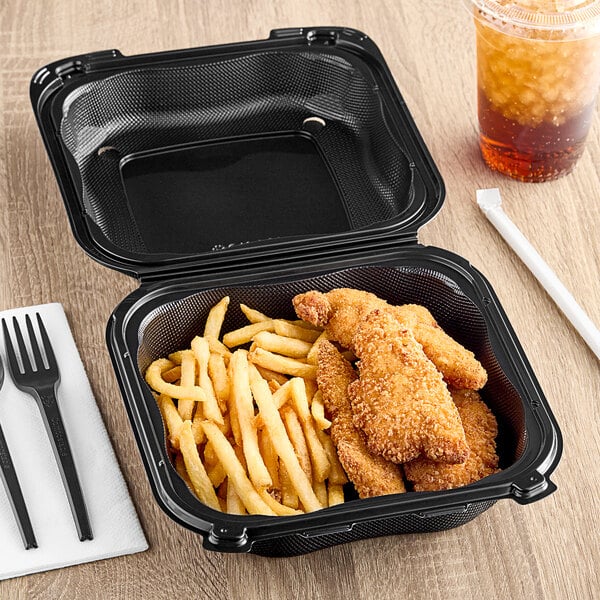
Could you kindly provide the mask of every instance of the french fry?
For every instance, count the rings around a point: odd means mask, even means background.
[[[307,365],[295,359],[271,353],[261,348],[256,348],[253,352],[249,353],[249,360],[258,366],[260,366],[278,372],[298,377],[304,377],[310,379],[316,379],[317,367],[313,365]]]
[[[333,442],[330,436],[326,433],[318,429],[317,433],[328,458],[331,467],[328,478],[329,483],[342,485],[348,482],[346,474],[340,462]]]
[[[283,504],[291,508],[297,509],[299,505],[299,499],[284,464],[281,464],[279,473],[280,477],[282,504]]]
[[[310,408],[312,401],[314,396],[318,390],[318,385],[316,380],[312,379],[304,379],[305,389],[308,403]]]
[[[257,514],[291,516],[344,502],[343,484],[348,481],[328,432],[332,422],[326,417],[324,402],[316,381],[318,345],[328,335],[322,330],[302,321],[275,319],[245,305],[239,305],[251,324],[225,334],[219,339],[230,300],[227,295],[211,308],[204,329],[204,336],[196,336],[188,349],[179,350],[153,362],[144,374],[162,415],[171,448],[176,452],[173,458],[175,469],[200,500],[212,508],[232,514]],[[234,349],[251,341],[250,350]]]
[[[228,482],[226,477],[218,486],[217,492],[217,496],[220,501],[221,506],[225,508],[222,508],[222,511],[226,509],[226,502],[225,502],[227,494]]]
[[[211,420],[218,424],[223,425],[224,421],[222,416],[208,371],[208,364],[210,356],[210,351],[207,339],[197,336],[191,342],[192,351],[198,364],[198,379],[200,387],[204,390],[206,396],[206,400],[203,405],[203,415],[205,419]]]
[[[182,354],[185,350],[179,350],[168,355],[168,359],[175,365],[181,365]]]
[[[211,379],[214,391],[222,413],[226,413],[230,394],[230,384],[224,357],[219,354],[211,352],[208,363],[208,373]]]
[[[162,393],[179,400],[186,399],[192,400],[198,402],[204,402],[206,398],[203,390],[197,386],[187,387],[171,384],[164,381],[161,375],[163,371],[171,369],[174,365],[170,360],[164,359],[157,359],[150,365],[146,371],[145,377],[148,385],[158,393]]]
[[[289,380],[277,390],[273,394],[273,400],[277,408],[280,409],[291,397],[291,389],[290,380]]]
[[[217,339],[219,338],[225,316],[230,300],[229,296],[225,296],[216,304],[210,310],[205,323],[204,334],[203,332],[204,337],[213,337]]]
[[[274,393],[279,389],[281,388],[281,384],[276,381],[272,379],[268,379],[267,381],[270,389],[272,393]],[[261,376],[263,375],[261,372]]]
[[[207,442],[204,447],[203,456],[205,468],[211,468],[218,463],[218,458],[211,443]]]
[[[192,433],[195,441],[197,445],[202,444],[205,440],[204,432],[201,424],[203,420],[203,416],[201,407],[197,407],[192,420]]]
[[[311,461],[302,426],[294,409],[287,405],[281,409],[280,413],[286,429],[287,433],[299,462],[308,480],[312,482],[312,470]]]
[[[200,459],[191,429],[191,422],[187,419],[183,424],[180,431],[180,447],[184,460],[186,469],[193,488],[197,496],[203,503],[212,508],[220,511],[221,507],[216,495],[212,484]]]
[[[237,444],[233,446],[234,451],[238,460],[244,469],[245,472],[247,472],[247,465],[242,446]]]
[[[256,514],[275,515],[275,513],[264,501],[260,496],[248,478],[244,468],[238,459],[234,450],[230,443],[217,426],[217,425],[209,421],[203,421],[203,427],[206,435],[213,445],[216,453],[227,474],[229,483],[235,487],[237,493],[250,514]]]
[[[313,473],[315,481],[320,482],[324,481],[328,476],[331,468],[328,457],[319,439],[315,425],[309,410],[304,381],[298,377],[291,380],[291,394],[293,404],[302,426],[311,458],[313,469]]]
[[[321,334],[321,331],[316,330],[293,324],[288,321],[280,319],[273,319],[275,333],[282,336],[294,338],[308,342],[312,344],[316,341]]]
[[[338,484],[329,483],[327,491],[328,493],[328,505],[333,506],[344,503],[344,493],[342,485]]]
[[[196,402],[192,402],[189,400],[180,400],[178,406],[179,412],[183,419],[191,419],[192,423],[192,433],[196,444],[200,444],[205,440],[204,431],[200,425],[204,418],[204,405],[211,400],[207,397],[206,401],[196,406]],[[191,350],[185,350],[181,352],[181,385],[195,385],[196,381],[196,358],[195,353]],[[205,394],[207,390],[203,390]]]
[[[184,481],[189,488],[193,490],[193,486],[186,469],[184,459],[182,453],[177,453],[175,457],[174,462],[175,468],[178,474]]]
[[[188,350],[181,352],[181,361],[180,365],[181,373],[181,380],[180,385],[184,387],[193,387],[196,382],[196,360],[193,353]],[[182,420],[191,420],[193,415],[194,410],[196,403],[192,400],[180,399],[178,403],[178,411],[181,416]]]
[[[232,484],[227,486],[226,511],[229,514],[247,514],[247,512],[244,505],[236,491],[235,486]]]
[[[175,465],[175,469],[177,473],[185,482],[187,486],[191,489],[193,489],[192,483],[185,467],[185,462],[183,459],[183,455],[179,452],[175,455],[175,459],[174,461]]]
[[[271,442],[268,431],[265,429],[261,429],[258,433],[259,445],[259,449],[264,461],[272,481],[272,487],[277,490],[281,488],[279,473],[279,458]]]
[[[295,515],[302,514],[302,511],[291,508],[278,502],[271,496],[265,488],[258,490],[259,495],[268,506],[274,511],[276,515],[281,516],[290,516]]]
[[[308,512],[323,508],[312,488],[311,484],[301,467],[292,445],[286,433],[285,427],[275,406],[267,383],[260,375],[257,370],[250,368],[250,383],[253,395],[275,448],[281,460],[285,465],[291,480],[304,507]]]
[[[237,413],[236,403],[233,394],[233,366],[231,360],[228,366],[228,377],[230,384],[230,394],[228,404],[228,413],[230,421],[231,431],[236,445],[241,447],[242,443],[242,439],[239,421]]]
[[[254,409],[252,393],[250,388],[247,355],[244,350],[238,350],[233,355],[231,361],[232,372],[231,391],[232,399],[235,404],[241,435],[242,445],[250,479],[257,488],[268,487],[272,485],[272,481],[259,450],[257,430],[254,425]]]
[[[179,436],[183,421],[172,399],[168,396],[164,394],[160,394],[157,399],[157,401],[161,414],[166,425],[167,431],[171,445],[174,449],[179,449]]]
[[[328,429],[331,425],[331,421],[325,417],[325,410],[324,403],[321,390],[317,390],[317,391],[313,397],[310,407],[311,413],[313,417],[314,421],[316,425],[319,430],[324,430]]]
[[[269,321],[272,319],[264,314],[256,310],[251,308],[244,304],[240,304],[240,308],[243,313],[251,323],[256,323],[264,321]]]
[[[324,507],[328,507],[328,493],[325,481],[318,482],[314,480],[313,487],[315,494],[318,498],[321,503]]]
[[[162,379],[168,383],[174,383],[181,378],[181,369],[180,365],[178,365],[162,373]]]
[[[284,385],[289,379],[288,377],[281,373],[276,372],[266,368],[256,365],[261,375],[265,380],[270,381],[275,381],[281,385]]]
[[[286,337],[267,331],[261,331],[252,338],[253,342],[259,347],[265,350],[293,358],[305,358],[312,347],[311,343],[295,338]]]
[[[210,336],[204,336],[208,341],[211,353],[221,354],[227,365],[231,356],[231,352],[221,341],[214,337]]]
[[[251,324],[241,328],[232,331],[225,334],[222,339],[223,343],[229,348],[233,348],[250,342],[254,336],[261,331],[267,330],[272,331],[274,330],[274,322],[270,320],[268,321],[263,321]]]
[[[313,325],[314,324],[308,322],[301,319],[292,320],[288,320],[284,319],[293,325],[305,328],[306,329],[310,329],[321,332],[323,331],[323,328],[319,326]]]
[[[222,464],[218,460],[214,466],[207,470],[207,474],[214,488],[218,488],[226,479],[227,475]]]

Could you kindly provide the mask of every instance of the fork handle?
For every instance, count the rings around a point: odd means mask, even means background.
[[[1,477],[9,499],[20,533],[25,549],[37,548],[37,543],[26,505],[4,434],[0,426],[0,469]]]
[[[41,391],[37,391],[36,398],[55,456],[74,519],[78,534],[81,541],[94,539],[84,499],[71,450],[58,405],[54,389]]]

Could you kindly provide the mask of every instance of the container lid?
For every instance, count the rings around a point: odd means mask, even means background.
[[[273,31],[267,40],[127,57],[114,50],[60,60],[39,70],[31,82],[31,101],[79,244],[102,264],[141,277],[163,278],[177,273],[266,261],[301,261],[306,257],[384,244],[415,243],[418,228],[433,217],[443,202],[445,187],[378,48],[366,35],[352,29],[319,27]]]
[[[510,34],[530,38],[561,41],[568,39],[579,39],[594,36],[600,34],[600,0],[466,0],[467,5],[474,7],[476,18]]]

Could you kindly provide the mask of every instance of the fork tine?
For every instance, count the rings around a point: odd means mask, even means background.
[[[42,341],[48,364],[49,369],[53,370],[57,369],[57,363],[51,343],[47,332],[45,326],[39,313],[36,313],[37,322],[40,330]]]
[[[2,325],[7,355],[11,368],[14,372],[18,370],[18,363],[17,358],[8,329],[6,322],[4,318],[2,318]]]
[[[29,356],[24,340],[20,327],[19,323],[16,317],[13,317],[13,325],[15,332],[17,340],[17,344],[19,348],[19,353],[20,353],[24,371],[25,373],[33,371],[33,370]]]
[[[33,353],[35,363],[38,371],[42,370],[45,368],[39,346],[37,336],[34,331],[30,316],[27,314],[25,318],[26,322],[26,325]]]

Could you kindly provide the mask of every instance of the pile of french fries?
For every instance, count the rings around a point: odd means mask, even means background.
[[[331,423],[326,419],[322,397],[316,382],[317,366],[316,348],[325,333],[303,322],[271,318],[241,303],[240,308],[249,321],[248,325],[222,335],[221,331],[231,298],[224,296],[209,312],[203,334],[194,338],[190,347],[154,361],[146,370],[145,379],[154,391],[165,424],[177,471],[204,504],[216,510],[233,514],[297,515],[344,502],[343,485],[347,480],[328,432]]]

